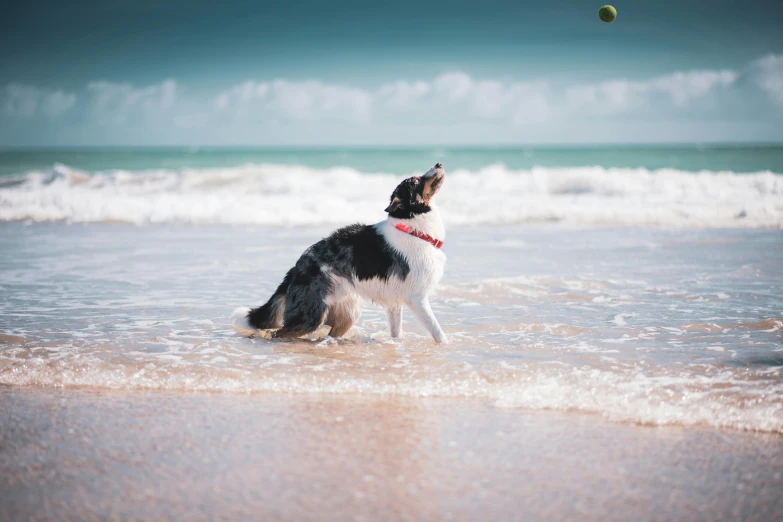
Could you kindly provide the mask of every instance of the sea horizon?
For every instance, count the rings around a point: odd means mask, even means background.
[[[484,143],[476,142],[454,143],[420,143],[416,144],[384,143],[350,143],[298,144],[294,143],[272,144],[261,143],[257,144],[185,143],[161,144],[130,143],[126,144],[42,144],[36,145],[14,144],[0,144],[0,151],[23,150],[63,150],[80,149],[85,150],[124,149],[220,149],[285,150],[427,150],[437,148],[455,148],[471,150],[518,149],[534,148],[539,149],[586,149],[616,147],[627,148],[772,148],[783,147],[783,141],[700,141],[622,142],[544,142]]]

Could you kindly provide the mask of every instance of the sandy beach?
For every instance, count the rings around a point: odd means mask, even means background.
[[[435,400],[384,400],[200,393],[96,391],[4,387],[0,389],[0,519],[9,521],[120,520],[432,520],[621,521],[634,520],[773,521],[783,515],[783,445],[780,436],[708,428],[646,427],[610,423],[596,415],[499,410],[473,401]]]

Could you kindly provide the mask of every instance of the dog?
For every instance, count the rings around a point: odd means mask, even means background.
[[[331,328],[329,336],[343,337],[360,318],[365,299],[378,303],[386,308],[391,338],[399,338],[402,334],[402,309],[405,304],[428,330],[436,343],[446,343],[447,339],[432,311],[428,295],[443,276],[446,257],[441,250],[445,236],[445,228],[433,198],[443,185],[446,174],[441,164],[437,163],[423,175],[410,177],[397,186],[385,211],[388,215],[384,221],[373,225],[356,224],[339,229],[306,250],[286,275],[269,300],[257,309],[239,308],[231,315],[235,326],[239,331],[272,330],[275,338],[295,338],[309,335],[325,325]]]

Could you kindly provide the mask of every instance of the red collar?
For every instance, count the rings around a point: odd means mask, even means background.
[[[423,240],[433,245],[435,248],[440,249],[443,245],[443,241],[436,239],[429,235],[422,232],[416,230],[409,225],[398,223],[395,227],[399,230],[414,236]]]

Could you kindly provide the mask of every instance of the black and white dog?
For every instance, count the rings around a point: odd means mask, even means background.
[[[231,315],[238,330],[275,329],[274,337],[290,338],[308,335],[325,325],[331,327],[330,335],[335,338],[345,335],[361,315],[364,298],[379,303],[386,308],[391,336],[397,339],[402,333],[402,305],[407,305],[431,333],[437,344],[448,341],[431,310],[428,295],[442,277],[446,258],[440,250],[446,231],[432,199],[444,182],[445,172],[441,164],[437,164],[422,176],[414,176],[400,183],[391,196],[387,219],[375,225],[352,225],[338,230],[306,250],[290,270],[267,303],[255,309],[239,308]]]

